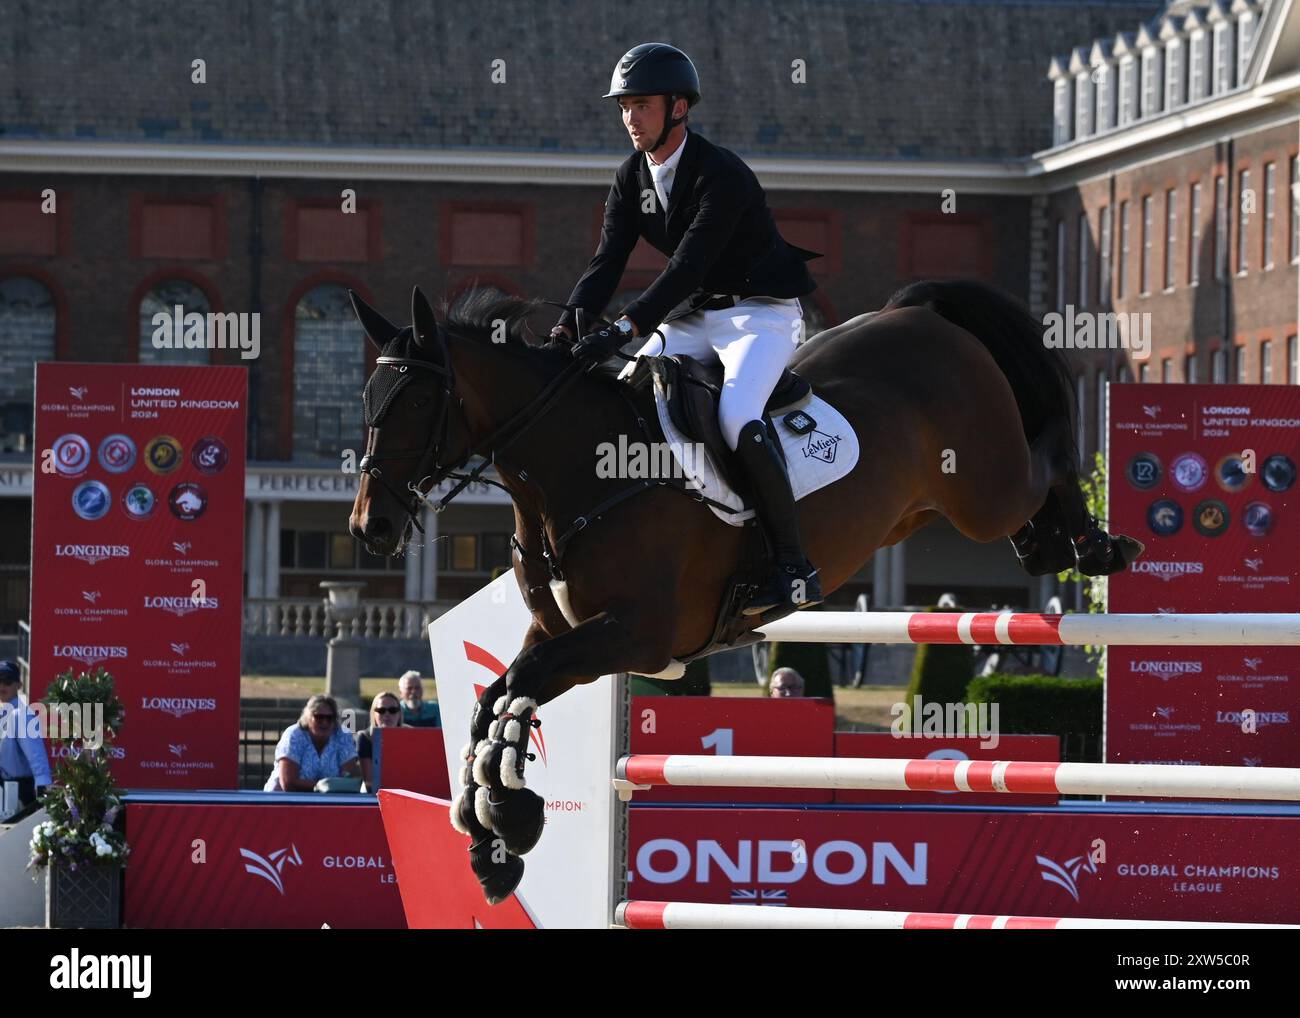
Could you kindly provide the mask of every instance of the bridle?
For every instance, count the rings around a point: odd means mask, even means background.
[[[418,515],[424,506],[438,514],[469,485],[480,480],[509,492],[504,485],[480,475],[496,462],[496,457],[557,403],[565,390],[587,371],[588,365],[576,360],[563,368],[528,404],[495,431],[476,443],[472,441],[463,398],[458,393],[449,349],[443,329],[435,329],[439,347],[437,360],[387,355],[376,358],[376,372],[387,368],[402,376],[385,389],[380,406],[371,409],[369,387],[375,380],[374,374],[367,386],[367,424],[369,429],[366,450],[359,464],[360,471],[377,482],[394,498],[418,531],[425,534]],[[387,478],[377,463],[376,449],[382,432],[382,421],[399,394],[418,370],[433,372],[441,381],[441,396],[437,416],[423,449],[407,449],[383,453],[383,460],[418,460],[411,480],[402,491]],[[449,439],[453,398],[463,420],[467,439],[466,452],[453,463],[442,463]],[[447,495],[432,501],[425,495],[448,477],[459,481]],[[458,473],[480,448],[482,461],[468,472]],[[576,309],[578,336],[582,335],[581,309]]]

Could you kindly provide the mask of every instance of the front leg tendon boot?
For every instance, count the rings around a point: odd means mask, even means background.
[[[756,503],[755,509],[771,540],[774,552],[773,572],[769,580],[752,598],[742,612],[746,615],[762,614],[773,609],[791,610],[804,608],[820,603],[823,599],[819,575],[803,553],[799,534],[795,499],[781,454],[762,420],[753,420],[740,430],[736,454],[750,480]]]
[[[496,704],[497,716],[489,728],[488,738],[476,754],[473,770],[474,781],[483,786],[477,805],[482,804],[477,813],[480,822],[501,836],[508,850],[515,855],[523,855],[534,847],[540,838],[545,822],[545,801],[525,786],[524,771],[526,761],[536,758],[528,750],[532,730],[541,726],[534,717],[537,707],[536,701],[527,697],[515,697],[507,702],[504,696]]]

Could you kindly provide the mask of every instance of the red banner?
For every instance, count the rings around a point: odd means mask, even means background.
[[[131,788],[233,788],[237,781],[247,372],[244,368],[55,363],[37,365],[31,604],[33,697],[41,697],[57,673],[104,667],[113,675],[127,712],[112,768],[119,783]]]
[[[677,697],[633,697],[631,721],[631,752],[638,754],[690,754],[828,757],[834,752],[834,705],[831,699],[802,698]],[[654,802],[769,802],[831,803],[831,790],[664,788],[654,789]]]
[[[898,810],[824,811],[761,809],[711,811],[644,808],[631,811],[628,897],[649,900],[1043,916],[1300,923],[1300,862],[1294,848],[1300,833],[1300,816],[1196,816],[1183,814],[918,812]]]
[[[405,928],[402,907],[378,805],[175,805],[132,802],[128,807],[126,834],[133,851],[126,872],[124,925],[135,928],[321,928]],[[463,858],[445,862],[464,866]]]
[[[1148,546],[1135,568],[1109,578],[1109,612],[1294,612],[1300,604],[1300,524],[1295,476],[1300,459],[1300,390],[1276,385],[1124,385],[1110,387],[1109,529],[1131,535]],[[1218,648],[1178,646],[1113,648],[1108,651],[1106,711],[1106,758],[1109,762],[1300,766],[1300,745],[1294,724],[1300,716],[1300,647]]]

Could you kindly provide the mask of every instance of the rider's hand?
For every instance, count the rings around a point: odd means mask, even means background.
[[[596,332],[590,333],[572,346],[571,355],[576,360],[604,360],[625,343],[627,338],[619,331],[608,326]]]
[[[564,338],[572,341],[573,337],[573,331],[567,326],[558,324],[550,331],[550,337],[557,340],[563,337]]]

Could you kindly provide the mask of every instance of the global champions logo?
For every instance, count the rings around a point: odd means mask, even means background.
[[[279,848],[265,857],[242,847],[239,849],[241,857],[245,859],[245,872],[264,879],[273,885],[283,897],[285,893],[283,881],[283,871],[286,865],[302,866],[303,862],[300,853],[293,844],[288,848]]]

